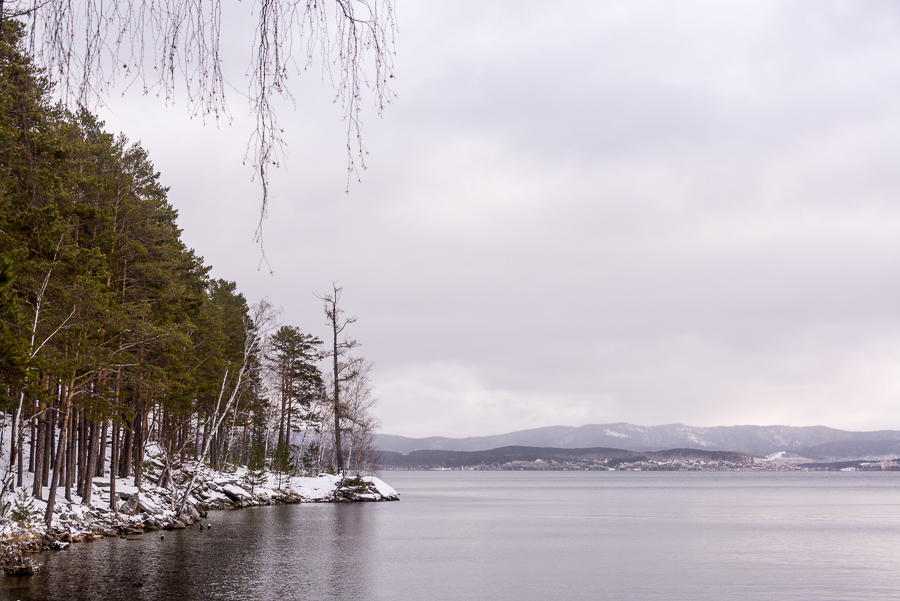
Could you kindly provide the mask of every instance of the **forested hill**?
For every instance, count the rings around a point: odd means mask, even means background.
[[[638,452],[612,448],[594,448],[572,449],[508,446],[495,449],[480,451],[419,450],[411,452],[407,455],[388,451],[382,452],[381,465],[388,469],[405,469],[466,468],[482,466],[493,467],[539,462],[562,465],[571,464],[603,464],[604,468],[616,465],[616,461],[663,460],[685,460],[726,461],[736,463],[752,463],[752,456],[742,453],[698,450],[694,449],[672,449],[655,452]]]
[[[787,451],[813,458],[834,458],[848,455],[857,457],[891,455],[900,439],[900,431],[853,432],[819,426],[805,427],[745,425],[741,426],[695,427],[682,424],[673,424],[647,427],[624,423],[584,425],[580,427],[554,426],[489,436],[461,438],[432,437],[426,438],[412,438],[390,435],[379,435],[376,442],[381,450],[402,453],[421,450],[481,451],[508,446],[571,448],[608,447],[639,451],[653,451],[672,448],[689,448],[723,451],[735,451],[763,456],[780,451]]]

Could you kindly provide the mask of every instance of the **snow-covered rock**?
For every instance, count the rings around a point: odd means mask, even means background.
[[[144,465],[142,484],[139,490],[133,477],[115,479],[116,509],[110,507],[110,480],[109,476],[93,478],[90,505],[72,491],[71,500],[66,500],[64,487],[58,487],[50,528],[44,527],[43,518],[46,508],[47,488],[41,500],[30,496],[34,474],[26,472],[22,487],[12,493],[8,499],[19,514],[27,517],[0,523],[0,547],[11,540],[22,541],[33,551],[51,548],[65,548],[69,543],[116,535],[134,536],[150,530],[185,528],[205,517],[208,510],[278,503],[399,500],[399,493],[378,478],[370,477],[347,479],[325,473],[317,477],[277,478],[272,474],[251,486],[246,467],[227,473],[218,472],[206,467],[199,468],[194,486],[182,512],[178,513],[187,483],[195,475],[193,466],[172,470],[169,487],[158,486],[167,467],[162,451],[151,443]],[[6,468],[0,454],[0,472]]]
[[[233,500],[237,501],[246,500],[250,500],[254,497],[251,493],[234,484],[228,484],[221,485],[221,489],[223,493]]]
[[[400,494],[392,487],[379,478],[371,476],[364,478],[377,493],[385,500],[399,500]]]

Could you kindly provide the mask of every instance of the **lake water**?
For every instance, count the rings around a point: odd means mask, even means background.
[[[111,539],[76,545],[66,551],[42,554],[43,572],[29,579],[0,578],[0,596],[26,600],[181,600],[188,599],[450,601],[610,600],[671,601],[774,600],[895,600],[900,594],[900,473],[570,472],[386,472],[382,477],[402,493],[399,503],[283,506],[210,513],[211,529],[147,534],[139,540]]]

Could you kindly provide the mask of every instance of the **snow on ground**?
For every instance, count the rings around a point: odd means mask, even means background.
[[[162,486],[161,476],[165,469],[164,452],[150,444],[145,461],[140,492],[133,478],[115,478],[116,510],[110,509],[110,476],[93,478],[90,504],[72,491],[71,500],[66,500],[64,486],[57,489],[51,527],[47,529],[43,522],[49,490],[45,487],[40,498],[31,497],[33,474],[26,471],[23,475],[23,486],[15,488],[6,500],[11,503],[9,517],[0,519],[0,551],[18,543],[28,544],[32,550],[63,546],[68,543],[121,534],[136,534],[149,530],[184,528],[201,521],[209,510],[287,503],[312,502],[388,501],[399,500],[398,492],[377,477],[344,478],[326,474],[315,477],[280,478],[270,473],[258,480],[251,477],[246,468],[233,468],[229,471],[215,471],[207,467],[200,468],[183,512],[178,511],[188,483],[193,475],[193,465],[188,465],[185,470],[175,470],[167,486]],[[0,476],[6,475],[9,450],[9,427],[0,431]]]
[[[395,497],[399,500],[399,493],[392,487],[380,479],[374,476],[367,479],[375,490],[376,493],[386,498]]]
[[[793,464],[798,463],[811,463],[815,461],[787,451],[780,451],[767,455],[764,460],[775,463],[789,463]]]

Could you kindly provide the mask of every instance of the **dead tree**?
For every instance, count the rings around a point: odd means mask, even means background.
[[[332,292],[316,296],[324,302],[324,308],[327,322],[332,332],[332,349],[324,355],[332,358],[332,366],[334,425],[334,447],[337,472],[343,473],[345,469],[343,453],[341,443],[341,433],[343,425],[343,419],[347,413],[345,404],[341,400],[341,383],[354,378],[360,367],[361,359],[347,357],[348,352],[361,344],[347,337],[344,331],[348,326],[356,322],[357,317],[342,318],[343,311],[339,306],[343,288],[332,282]]]

